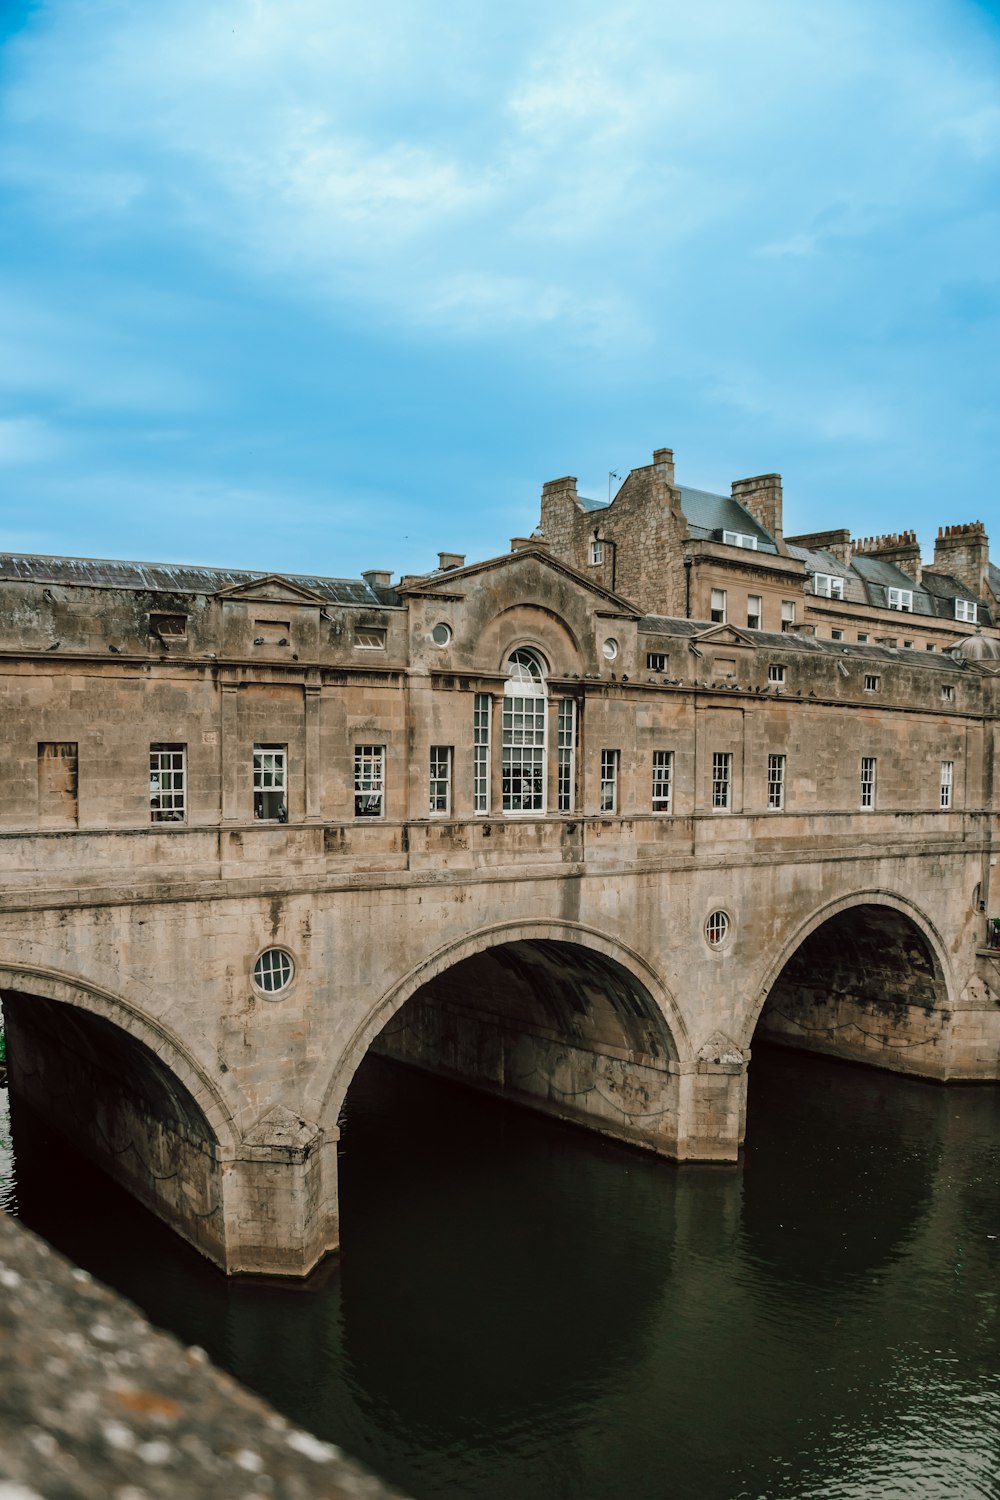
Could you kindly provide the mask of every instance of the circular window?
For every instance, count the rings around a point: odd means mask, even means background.
[[[444,622],[440,622],[434,626],[431,632],[431,638],[436,645],[442,647],[447,645],[450,641],[452,637],[452,631],[450,626]]]
[[[602,648],[604,657],[609,661],[613,661],[617,658],[619,649],[617,640],[608,637],[604,642]]]
[[[254,966],[253,977],[255,984],[266,994],[274,994],[285,989],[291,982],[294,972],[294,963],[290,954],[281,948],[269,948],[260,954]]]
[[[730,919],[724,911],[718,910],[710,915],[705,926],[705,936],[709,945],[716,948],[722,946],[728,934],[730,926]]]

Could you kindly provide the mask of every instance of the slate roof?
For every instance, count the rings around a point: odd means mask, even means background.
[[[678,486],[682,511],[688,523],[690,535],[696,539],[721,540],[720,532],[727,530],[755,537],[758,543],[757,551],[777,554],[777,548],[772,537],[739,502],[728,496],[720,495],[685,486]],[[578,496],[579,503],[586,512],[593,512],[609,509],[609,502]]]
[[[688,522],[690,535],[695,538],[720,540],[719,532],[727,530],[753,536],[757,539],[759,551],[777,555],[777,548],[772,537],[753,517],[746,509],[730,496],[724,496],[680,485],[681,509]]]
[[[778,633],[739,628],[740,633],[762,648],[802,651],[812,654],[899,663],[904,660],[906,665],[936,670],[962,671],[962,666],[945,651],[933,652],[881,646],[874,644],[853,644],[821,638],[798,632]],[[684,640],[690,640],[715,628],[710,622],[671,617],[645,616],[637,623],[641,634],[669,635]]]
[[[5,554],[0,554],[0,582],[14,580],[44,583],[211,596],[222,590],[274,577],[274,573],[252,570],[220,569],[189,565]],[[282,573],[277,575],[331,603],[374,607],[399,604],[399,596],[393,588],[374,588],[363,580],[325,578]]]
[[[841,562],[831,553],[823,549],[810,549],[789,542],[787,551],[791,557],[803,562],[811,576],[817,572],[844,578],[844,600],[851,603],[866,605],[869,601],[865,585],[859,573]]]

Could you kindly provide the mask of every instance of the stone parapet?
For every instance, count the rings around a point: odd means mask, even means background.
[[[0,1379],[4,1395],[0,1407],[0,1492],[18,1500],[96,1500],[139,1495],[148,1500],[368,1500],[400,1498],[330,1444],[298,1428],[209,1363],[204,1353],[152,1328],[133,1307],[71,1264],[11,1218],[0,1213]]]

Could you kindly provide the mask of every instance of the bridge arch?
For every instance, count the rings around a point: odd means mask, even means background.
[[[224,1096],[173,1031],[104,987],[44,967],[0,964],[0,990],[8,1039],[7,1062],[15,1129],[20,1108],[27,1107],[208,1258],[227,1266],[232,1258],[233,1218],[229,1180],[239,1149],[234,1116]]]
[[[634,950],[579,922],[551,921],[495,923],[447,944],[415,964],[376,1003],[350,1039],[316,1109],[326,1133],[334,1129],[357,1069],[371,1050],[448,1075],[555,1116],[587,1124],[601,1132],[671,1156],[676,1151],[679,1075],[692,1054],[687,1030],[676,1002],[652,967]],[[463,986],[475,990],[475,1004],[464,1000]]]
[[[934,922],[910,899],[878,888],[856,891],[822,905],[800,924],[765,971],[748,1004],[741,1031],[743,1047],[760,1036],[785,1045],[926,1076],[946,1076],[945,1034],[950,1015],[954,982],[945,944]]]
[[[0,1000],[10,992],[51,1001],[101,1018],[130,1036],[158,1059],[188,1093],[209,1125],[222,1155],[232,1155],[241,1139],[233,1113],[223,1094],[176,1033],[162,1023],[111,991],[90,981],[49,968],[0,962]]]

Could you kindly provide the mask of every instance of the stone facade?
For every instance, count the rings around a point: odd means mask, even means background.
[[[650,608],[621,531],[619,564],[555,557],[552,539],[470,567],[450,553],[436,572],[393,587],[383,572],[354,581],[38,558],[0,557],[0,985],[10,1020],[12,1085],[226,1270],[304,1274],[338,1243],[337,1122],[355,1071],[371,1047],[678,1160],[736,1160],[741,1142],[754,1034],[941,1079],[996,1080],[1000,1071],[1000,975],[985,946],[997,822],[998,662],[704,622]],[[655,500],[666,540],[681,534],[670,463],[665,452],[614,503],[635,527]],[[569,518],[562,547],[579,546],[571,489],[554,487],[548,516]],[[744,553],[737,566],[807,573],[782,553]],[[771,477],[743,493],[769,519],[781,491]],[[695,538],[706,559],[734,548]],[[662,586],[686,588],[684,564]]]
[[[614,499],[606,502],[580,497],[575,477],[562,478],[543,485],[539,526],[534,539],[558,557],[611,589],[617,588],[646,612],[783,632],[804,631],[825,638],[927,651],[947,649],[956,638],[979,630],[1000,638],[1000,572],[990,564],[986,532],[981,521],[939,527],[932,566],[924,568],[916,533],[908,531],[852,540],[848,532],[836,530],[784,538],[782,477],[770,474],[734,481],[729,497],[687,488],[676,483],[673,449],[655,450],[652,465],[631,470]]]

